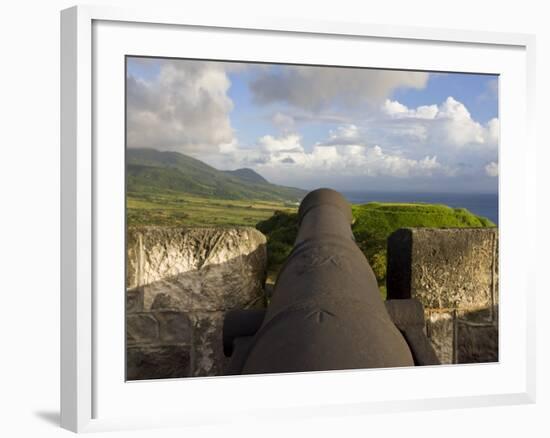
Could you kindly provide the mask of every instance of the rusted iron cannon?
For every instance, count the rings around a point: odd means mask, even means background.
[[[228,312],[224,324],[224,353],[231,358],[226,374],[251,374],[392,367],[437,364],[438,360],[424,332],[424,317],[422,305],[417,300],[394,300],[384,302],[381,298],[376,279],[368,261],[355,242],[351,227],[353,218],[350,205],[340,193],[329,189],[319,189],[308,193],[299,206],[299,229],[293,250],[279,273],[270,303],[266,310],[245,310]]]

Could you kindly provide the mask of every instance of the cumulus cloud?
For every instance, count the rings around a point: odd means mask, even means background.
[[[143,147],[177,151],[185,153],[217,151],[220,145],[231,143],[234,139],[229,117],[233,104],[227,93],[230,83],[223,63],[178,60],[161,62],[158,74],[149,79],[134,77],[130,72],[127,76],[127,135],[128,147],[135,148]]]
[[[338,126],[336,130],[330,130],[330,138],[335,141],[337,140],[346,142],[352,140],[356,140],[359,136],[359,131],[357,126],[353,124],[346,124]]]
[[[327,146],[334,145],[351,145],[361,141],[359,128],[354,124],[343,124],[334,129],[329,131],[329,138],[320,144]]]
[[[259,170],[274,178],[281,174],[289,174],[290,169],[311,177],[342,175],[364,177],[421,178],[435,176],[442,178],[450,178],[459,176],[494,175],[497,169],[499,121],[495,118],[484,124],[475,121],[465,105],[451,96],[441,103],[410,108],[395,100],[386,99],[381,105],[378,113],[369,113],[369,119],[360,124],[342,123],[329,131],[327,138],[306,149],[301,143],[301,137],[294,132],[278,136],[265,136],[258,139],[256,147],[260,153],[253,158]],[[486,166],[480,163],[493,163]],[[247,157],[251,157],[249,150]]]
[[[438,172],[443,174],[448,170],[438,162],[436,156],[427,156],[418,160],[387,152],[377,145],[371,146],[347,143],[327,145],[327,142],[315,144],[309,152],[302,146],[300,136],[296,134],[288,134],[277,137],[269,135],[261,137],[258,141],[257,147],[233,151],[233,160],[254,165],[261,173],[276,180],[288,172],[298,173],[303,177],[309,176],[318,179],[320,174],[333,176],[344,175],[348,177],[357,176],[389,176],[401,178],[413,176],[428,176]],[[352,136],[358,140],[353,128],[345,125],[334,131],[333,135]]]
[[[302,153],[304,150],[300,143],[300,136],[297,134],[289,134],[281,137],[276,137],[269,135],[261,137],[258,141],[258,145],[261,152],[265,152],[269,154],[294,153]]]
[[[432,134],[435,139],[450,145],[459,147],[469,144],[481,144],[485,142],[485,136],[484,127],[473,119],[465,106],[460,102],[449,96],[443,104],[439,106],[438,111],[435,117],[436,122],[433,127]]]
[[[399,132],[399,127],[409,127],[409,132],[414,132],[419,140],[431,143],[440,147],[460,147],[476,145],[485,145],[489,147],[496,147],[498,143],[499,124],[498,119],[494,118],[484,125],[474,120],[464,104],[450,96],[440,105],[435,105],[420,106],[416,108],[409,108],[399,102],[386,99],[381,108],[382,114],[386,115],[389,119],[399,121],[397,132]]]
[[[393,101],[389,99],[386,99],[382,108],[383,112],[391,117],[398,118],[407,118],[430,119],[434,119],[438,113],[438,106],[434,104],[435,105],[428,105],[420,106],[415,109],[410,109],[406,106],[397,101]]]
[[[229,96],[230,72],[242,69],[244,65],[203,61],[163,60],[136,60],[135,70],[129,69],[127,76],[127,132],[128,146],[171,150],[193,155],[220,169],[253,167],[270,180],[283,184],[302,183],[306,186],[315,181],[336,181],[340,178],[351,178],[349,184],[384,179],[383,187],[392,179],[441,181],[445,178],[460,176],[469,180],[471,174],[493,183],[487,176],[498,177],[498,156],[499,120],[494,118],[485,123],[478,122],[463,103],[451,96],[442,102],[412,107],[389,97],[398,88],[423,89],[427,84],[429,74],[420,72],[327,68],[296,66],[251,68],[252,74],[246,76],[262,123],[269,119],[274,130],[268,135],[238,139],[229,121],[233,103]],[[243,97],[235,93],[237,103]],[[247,129],[238,125],[240,133]]]
[[[496,118],[492,118],[487,124],[487,130],[485,133],[485,138],[488,143],[496,145],[498,144],[498,142],[500,131],[500,127],[499,120]]]
[[[406,88],[421,89],[425,87],[429,77],[428,73],[418,72],[382,70],[351,68],[346,69],[308,66],[287,66],[283,68],[274,68],[261,70],[257,77],[251,82],[250,87],[256,102],[261,104],[279,102],[286,103],[295,107],[314,111],[340,104],[354,105],[381,101],[393,91],[399,88]]]
[[[498,163],[494,162],[489,162],[485,167],[485,171],[488,176],[493,177],[497,177],[499,172],[498,167]]]

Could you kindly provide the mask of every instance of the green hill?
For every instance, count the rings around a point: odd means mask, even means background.
[[[424,204],[380,203],[373,202],[365,204],[352,206],[354,221],[352,228],[357,244],[366,256],[374,271],[381,288],[385,289],[386,263],[386,242],[389,235],[399,228],[412,227],[435,227],[439,228],[460,227],[490,227],[495,226],[490,220],[475,215],[465,209],[448,207],[444,205]],[[298,228],[296,213],[277,212],[270,218],[257,224],[257,228],[268,236],[268,246],[269,268],[271,272],[276,272],[287,257],[292,249]]]
[[[161,151],[150,149],[128,149],[126,170],[127,192],[130,197],[138,198],[153,194],[171,194],[178,193],[209,198],[239,200],[256,200],[286,202],[298,202],[307,192],[300,189],[272,184],[251,169],[239,169],[231,171],[221,171],[214,168],[201,161],[180,153]]]
[[[387,203],[372,202],[365,204],[351,206],[354,218],[353,230],[358,243],[362,238],[373,240],[386,240],[389,235],[399,228],[412,227],[482,227],[496,226],[489,219],[475,215],[464,208],[452,208],[445,205],[427,204]]]
[[[224,171],[225,174],[236,177],[244,181],[252,183],[269,184],[267,180],[253,170],[248,168],[243,168],[230,171]]]

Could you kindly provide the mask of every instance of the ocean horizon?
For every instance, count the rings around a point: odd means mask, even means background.
[[[392,192],[370,191],[340,191],[348,200],[351,204],[362,204],[370,202],[392,202],[415,203],[443,204],[453,208],[464,208],[476,215],[488,218],[498,226],[498,194],[486,193],[443,193],[413,192]]]

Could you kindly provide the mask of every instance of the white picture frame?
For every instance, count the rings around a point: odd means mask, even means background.
[[[303,19],[278,19],[250,17],[228,21],[213,17],[195,16],[187,11],[133,10],[103,7],[77,6],[61,12],[61,426],[75,432],[201,424],[286,415],[299,416],[399,411],[528,403],[535,401],[534,293],[532,269],[527,256],[535,242],[534,215],[528,217],[523,203],[535,204],[535,175],[528,158],[535,150],[532,125],[534,118],[534,36],[528,35],[390,26],[356,23],[314,22]],[[124,73],[118,70],[121,54],[193,57],[215,59],[260,60],[346,65],[365,65],[366,60],[355,60],[351,47],[371,47],[374,55],[368,64],[374,67],[483,72],[501,75],[500,104],[501,127],[500,166],[501,301],[500,362],[495,364],[427,367],[421,369],[353,371],[267,376],[232,377],[140,382],[125,382],[120,379],[124,351],[118,351],[123,334],[123,294],[111,304],[105,292],[111,285],[124,287],[124,254],[119,247],[123,233],[124,173],[120,166],[125,142],[121,142],[120,107],[124,98]],[[193,49],[184,50],[166,41],[194,37]],[[182,390],[191,395],[191,403],[174,402]],[[219,44],[220,38],[248,43],[239,45]],[[136,399],[156,401],[140,407],[131,403]],[[263,392],[269,399],[249,402]],[[513,231],[520,223],[525,231],[520,236]],[[521,139],[521,150],[510,147]],[[218,393],[217,402],[207,396]],[[105,242],[113,242],[107,252]],[[333,43],[335,51],[325,49]],[[364,387],[370,391],[352,390]]]

